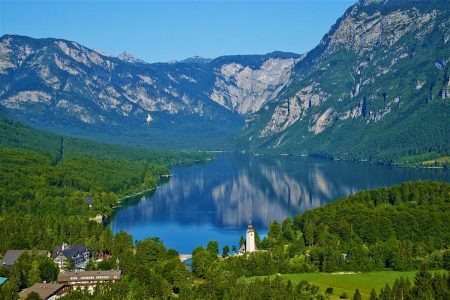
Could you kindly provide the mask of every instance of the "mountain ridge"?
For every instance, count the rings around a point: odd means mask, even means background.
[[[157,147],[188,147],[193,145],[190,140],[203,143],[202,148],[222,149],[228,147],[226,142],[230,136],[238,131],[243,121],[242,115],[260,108],[261,104],[270,100],[287,82],[296,54],[278,52],[264,55],[230,56],[219,58],[200,64],[195,62],[159,63],[145,63],[130,56],[114,57],[67,40],[50,38],[40,39],[14,35],[5,35],[0,38],[0,104],[14,118],[33,126],[62,133],[80,134],[85,137],[93,133],[107,136],[121,135],[126,143],[135,141]],[[279,64],[282,68],[274,76],[266,73],[277,68]],[[249,96],[253,101],[240,108]],[[261,97],[268,87],[272,90]],[[264,70],[267,62],[270,70]]]
[[[383,1],[361,0],[347,9],[315,48],[303,55],[276,51],[263,55],[230,55],[209,59],[194,57],[179,62],[155,63],[128,62],[100,54],[73,42],[56,39],[38,42],[43,47],[29,50],[34,40],[16,45],[12,55],[8,37],[14,45],[13,36],[0,37],[0,106],[13,117],[28,124],[54,130],[55,126],[65,132],[96,134],[109,131],[127,142],[156,146],[248,151],[262,153],[287,153],[315,155],[345,159],[361,159],[382,162],[393,162],[405,157],[447,155],[450,147],[449,123],[450,103],[449,55],[450,51],[450,14],[445,0]]]

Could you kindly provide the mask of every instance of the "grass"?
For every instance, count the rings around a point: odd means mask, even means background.
[[[413,284],[415,271],[400,272],[396,271],[381,271],[377,272],[373,272],[350,274],[317,273],[282,274],[282,278],[288,279],[296,284],[301,281],[305,280],[319,287],[323,293],[329,287],[333,287],[333,295],[331,295],[330,299],[339,299],[339,297],[343,292],[347,293],[349,299],[352,299],[355,289],[358,288],[361,294],[363,299],[369,299],[372,288],[375,288],[378,294],[382,286],[383,288],[387,282],[391,287],[396,279],[402,277],[408,277]]]
[[[450,158],[449,156],[446,156],[435,159],[426,161],[425,161],[421,164],[428,166],[442,166],[450,163]]]
[[[433,152],[428,152],[430,153],[425,153],[418,155],[406,156],[396,160],[396,164],[401,166],[432,167],[442,167],[450,163],[450,157],[441,153]]]

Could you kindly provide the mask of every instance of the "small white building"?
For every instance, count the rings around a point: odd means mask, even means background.
[[[255,237],[255,230],[250,222],[247,228],[246,234],[246,238],[245,242],[239,249],[239,253],[241,254],[246,253],[250,253],[254,252],[258,250],[256,246]]]

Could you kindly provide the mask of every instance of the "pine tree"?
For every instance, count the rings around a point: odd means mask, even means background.
[[[356,288],[355,292],[352,299],[355,300],[361,300],[362,298],[361,294],[360,293],[358,288]]]
[[[370,297],[369,299],[372,300],[378,300],[378,297],[375,289],[374,288],[371,290]]]
[[[434,298],[433,295],[433,291],[431,282],[432,280],[432,276],[427,267],[425,263],[420,266],[420,269],[416,274],[414,282],[414,288],[413,290],[414,298],[419,299],[427,300],[430,299],[430,300]]]

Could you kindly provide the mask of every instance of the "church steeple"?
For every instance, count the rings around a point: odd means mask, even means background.
[[[249,253],[256,251],[255,238],[255,232],[251,222],[251,220],[249,220],[249,222],[246,234],[246,252]]]

